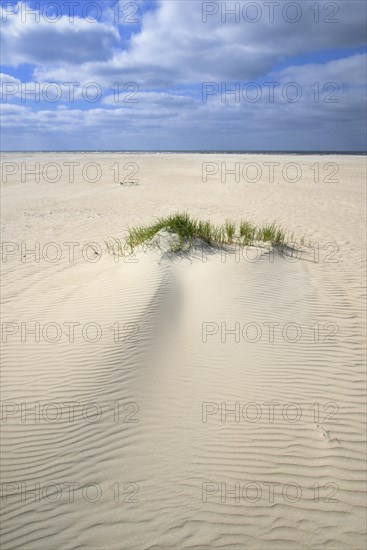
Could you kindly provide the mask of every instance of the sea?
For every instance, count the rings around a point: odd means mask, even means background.
[[[365,156],[367,151],[331,151],[314,150],[310,151],[298,150],[300,151],[292,150],[94,150],[89,150],[12,150],[0,151],[0,155],[7,153],[22,153],[26,154],[33,153],[52,153],[56,154],[60,153],[81,154],[88,154],[92,153],[99,154],[154,154],[158,155],[171,154],[224,154],[229,155],[233,154],[237,155],[241,154],[246,155],[250,154],[273,155],[348,155]]]

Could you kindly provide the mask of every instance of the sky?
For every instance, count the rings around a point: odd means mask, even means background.
[[[191,150],[366,151],[366,0],[301,0],[213,1],[191,0],[47,0],[29,1],[1,0],[1,74],[0,79],[2,126],[1,145],[2,151],[17,150]]]

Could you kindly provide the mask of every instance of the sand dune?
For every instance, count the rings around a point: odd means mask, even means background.
[[[364,157],[326,157],[340,166],[338,183],[317,183],[310,178],[312,162],[326,163],[325,157],[286,157],[276,162],[299,162],[305,177],[297,183],[202,182],[202,162],[244,162],[243,157],[183,155],[132,156],[140,168],[139,186],[126,187],[112,181],[108,168],[117,160],[125,164],[131,157],[88,156],[86,162],[100,162],[104,176],[99,182],[74,181],[22,183],[16,174],[3,184],[4,234],[8,254],[3,264],[2,475],[2,543],[4,548],[146,549],[215,548],[302,549],[306,548],[359,549],[365,545],[365,467],[364,256]],[[206,254],[201,250],[191,259],[149,251],[119,261],[105,253],[88,262],[79,252],[85,243],[123,235],[126,227],[179,209],[221,223],[227,218],[248,218],[257,222],[277,221],[320,244],[297,261],[262,249],[233,254]],[[22,256],[22,243],[59,243],[63,256],[55,263]],[[32,155],[24,162],[65,162],[69,157],[60,154],[46,157]],[[64,242],[79,242],[72,263]],[[252,156],[247,161],[266,163],[274,157]],[[17,162],[15,155],[7,155],[5,162]]]

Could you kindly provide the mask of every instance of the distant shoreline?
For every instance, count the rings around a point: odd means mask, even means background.
[[[367,152],[365,151],[281,151],[268,150],[264,151],[258,150],[254,151],[248,150],[101,150],[20,150],[2,150],[0,154],[9,153],[62,153],[83,154],[87,153],[110,154],[234,154],[253,155],[257,154],[266,155],[272,155],[276,154],[283,155],[346,155],[366,156]]]

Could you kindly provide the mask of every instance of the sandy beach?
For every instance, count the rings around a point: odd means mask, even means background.
[[[101,549],[118,550],[239,548],[271,550],[306,549],[360,550],[365,544],[365,338],[366,156],[333,155],[50,153],[3,153],[2,158],[2,544],[5,549]],[[192,216],[218,224],[245,219],[257,224],[277,222],[308,244],[296,258],[258,248],[183,256],[148,249],[125,257],[109,254],[105,243],[124,238],[128,227],[147,223],[178,211],[188,211]]]

